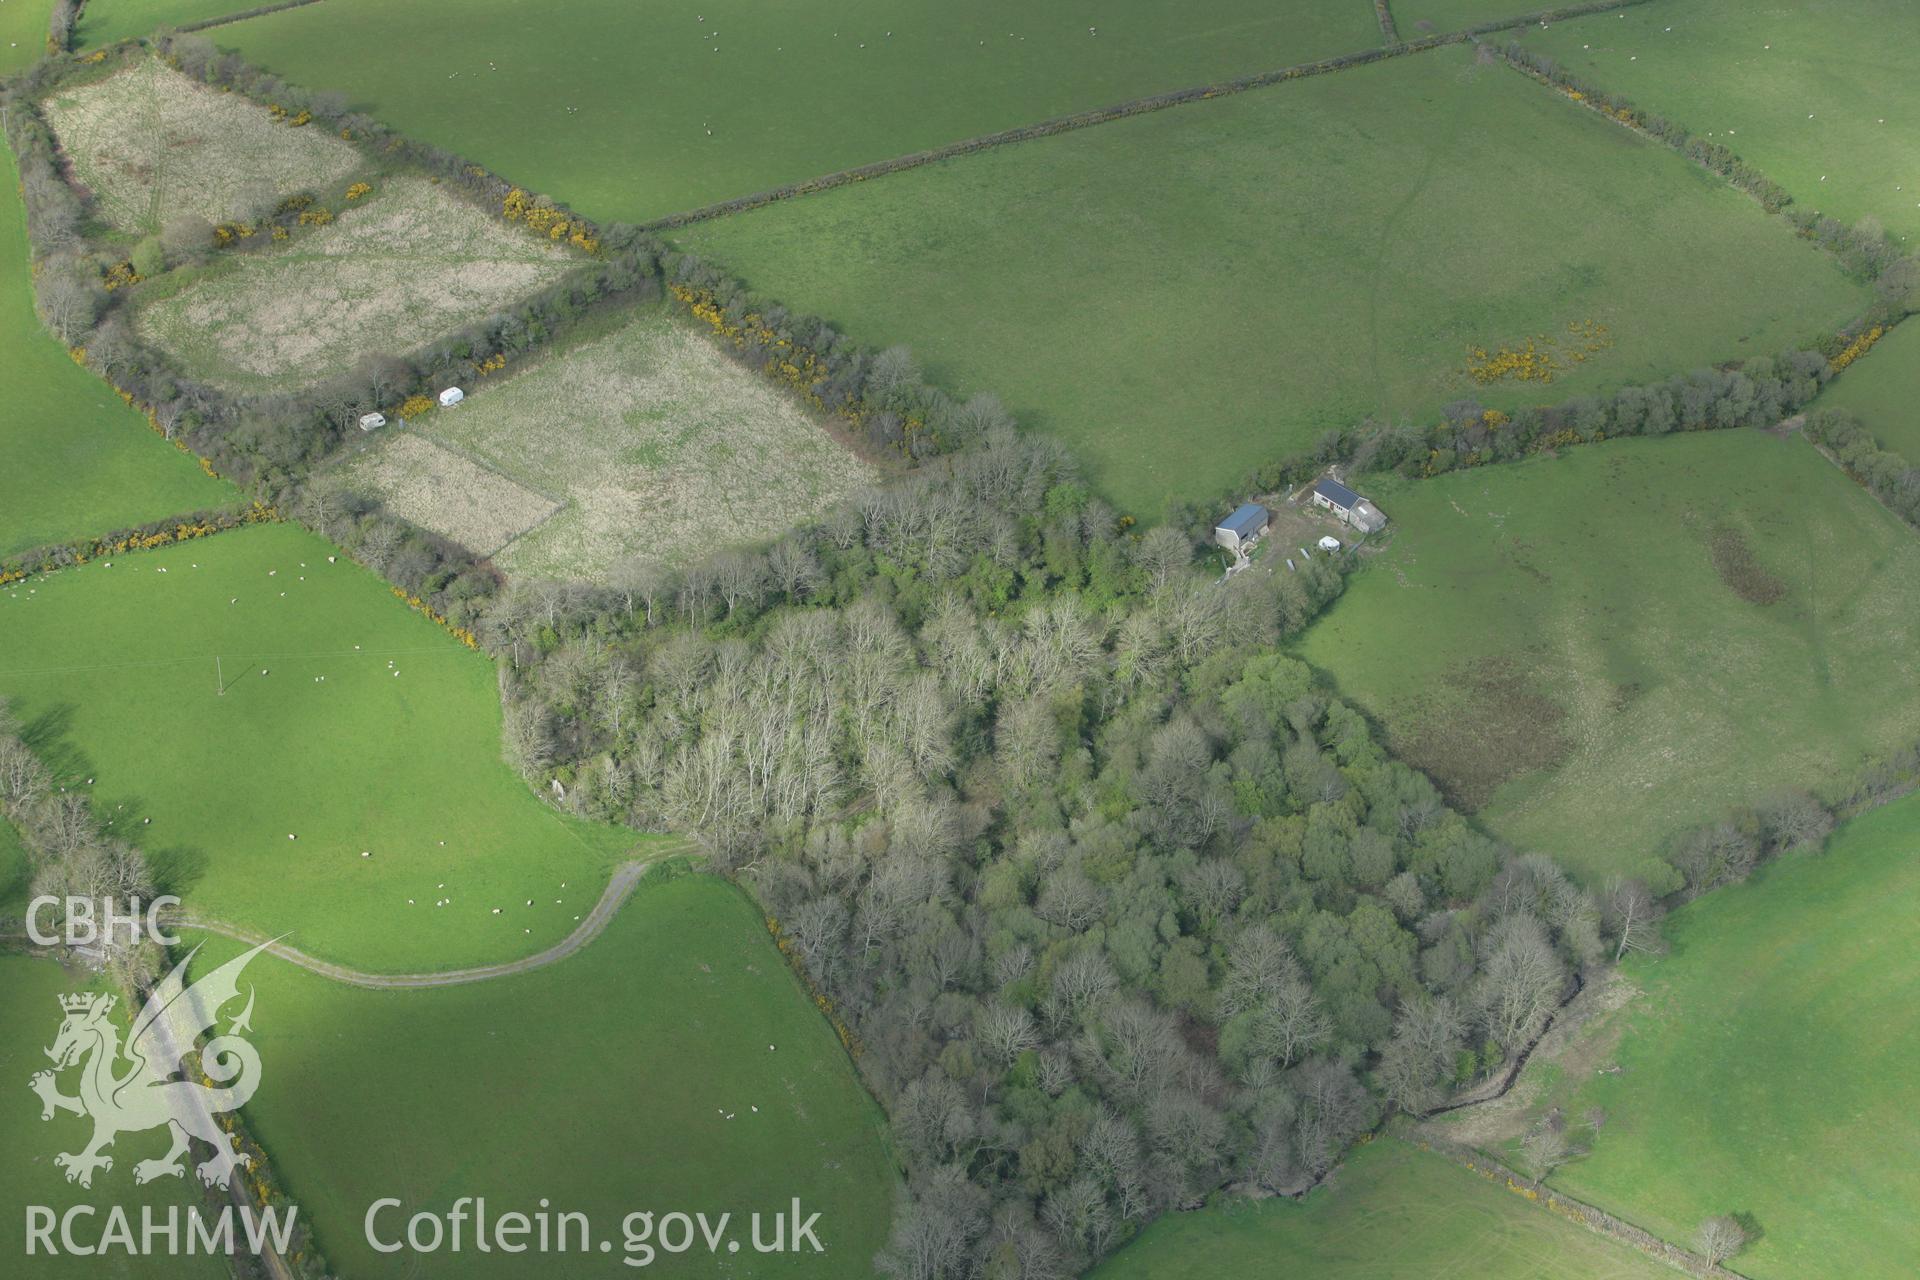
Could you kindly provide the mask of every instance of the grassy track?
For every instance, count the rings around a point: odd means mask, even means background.
[[[1702,1217],[1729,1212],[1747,1214],[1763,1234],[1735,1266],[1758,1280],[1836,1280],[1910,1275],[1920,1251],[1920,1226],[1910,1209],[1920,1195],[1920,1171],[1911,1154],[1920,1135],[1912,1064],[1920,1053],[1920,1015],[1909,995],[1920,978],[1920,797],[1910,797],[1842,826],[1824,854],[1771,866],[1747,885],[1716,891],[1670,919],[1671,956],[1632,963],[1628,975],[1644,987],[1618,1051],[1619,1073],[1594,1076],[1573,1096],[1571,1114],[1602,1105],[1611,1117],[1591,1152],[1556,1174],[1554,1184],[1674,1240],[1687,1240]]]
[[[1602,15],[1526,32],[1525,44],[1554,56],[1582,77],[1731,147],[1794,195],[1799,203],[1850,223],[1871,214],[1894,235],[1920,240],[1920,85],[1912,73],[1910,52],[1920,45],[1920,8],[1904,0],[1812,0],[1756,5],[1747,0],[1665,0],[1616,15]]]
[[[264,957],[247,970],[257,988],[264,1089],[248,1107],[249,1121],[340,1272],[358,1277],[526,1276],[528,1262],[498,1254],[377,1254],[366,1245],[361,1225],[371,1201],[384,1195],[442,1213],[459,1195],[485,1196],[491,1214],[534,1210],[543,1196],[558,1210],[584,1211],[617,1244],[614,1257],[544,1259],[537,1275],[619,1275],[620,1220],[635,1210],[732,1212],[743,1236],[748,1213],[783,1208],[796,1194],[820,1219],[825,1256],[787,1260],[742,1253],[718,1263],[702,1256],[656,1262],[646,1274],[847,1277],[864,1275],[886,1232],[894,1178],[884,1147],[882,1117],[859,1085],[832,1033],[768,940],[757,911],[731,886],[699,876],[641,888],[600,938],[575,957],[539,973],[473,986],[418,992],[371,992],[344,988]],[[225,957],[236,945],[216,938],[208,948]]]
[[[926,0],[659,0],[579,0],[561,11],[514,0],[390,4],[385,0],[328,0],[211,32],[214,39],[305,85],[346,91],[387,122],[413,135],[450,147],[601,219],[642,220],[957,140],[1159,92],[1375,47],[1380,33],[1367,0],[1213,0],[1202,15],[1177,0],[1060,0],[1039,8],[1020,0],[981,0],[961,6]]]
[[[34,312],[18,176],[10,151],[0,151],[0,316],[0,460],[0,555],[62,538],[80,536],[233,500],[232,487],[204,476],[193,459],[154,435],[141,415],[122,404],[110,388],[75,363],[41,327]],[[25,0],[7,0],[2,12]]]
[[[1094,1280],[1173,1280],[1177,1277],[1241,1280],[1280,1275],[1325,1280],[1380,1280],[1472,1275],[1477,1280],[1653,1280],[1674,1274],[1622,1245],[1560,1219],[1468,1171],[1397,1140],[1382,1139],[1351,1152],[1330,1186],[1310,1194],[1304,1202],[1231,1200],[1199,1212],[1168,1214],[1091,1275]]]
[[[1919,640],[1920,540],[1803,441],[1747,431],[1579,447],[1563,456],[1412,483],[1374,494],[1398,526],[1393,542],[1302,641],[1298,650],[1383,723],[1394,751],[1431,773],[1505,839],[1552,854],[1591,880],[1634,869],[1673,833],[1789,785],[1812,786],[1849,770],[1861,757],[1911,739],[1920,699],[1910,683],[1891,680]]]
[[[1561,398],[1746,353],[1769,353],[1855,315],[1866,297],[1784,226],[1680,158],[1459,49],[1445,49],[976,155],[689,228],[682,236],[792,306],[828,315],[868,341],[910,343],[945,382],[998,391],[1029,426],[1062,435],[1124,509],[1157,516],[1165,496],[1208,496],[1236,483],[1256,461],[1306,446],[1322,431],[1369,415],[1427,414],[1471,392],[1505,405]],[[1464,373],[1469,344],[1494,348],[1588,320],[1610,325],[1613,345],[1549,388],[1513,383],[1478,389]]]
[[[59,1152],[79,1152],[92,1132],[91,1122],[63,1112],[43,1123],[39,1098],[26,1087],[30,1075],[51,1065],[41,1051],[53,1043],[63,1017],[58,997],[89,985],[70,977],[54,960],[0,954],[0,1106],[0,1255],[7,1275],[42,1280],[219,1280],[229,1274],[225,1262],[201,1256],[134,1258],[117,1251],[102,1257],[26,1257],[26,1205],[46,1206],[59,1214],[78,1204],[98,1206],[94,1218],[77,1220],[76,1233],[83,1240],[104,1230],[107,1206],[122,1205],[138,1231],[142,1206],[150,1206],[163,1216],[168,1207],[200,1204],[197,1182],[162,1179],[141,1188],[132,1179],[135,1161],[164,1155],[168,1138],[160,1131],[124,1135],[113,1148],[114,1169],[96,1174],[91,1191],[67,1183],[52,1159]],[[62,1078],[63,1092],[73,1093],[75,1074]]]
[[[1847,409],[1860,417],[1879,444],[1920,466],[1920,323],[1909,321],[1899,326],[1824,391],[1815,407]]]
[[[407,608],[371,573],[345,561],[326,562],[334,547],[292,526],[259,526],[202,542],[86,566],[0,593],[0,688],[70,786],[94,777],[95,804],[148,851],[160,875],[196,912],[277,935],[310,954],[378,972],[438,969],[529,955],[563,938],[602,892],[608,870],[637,839],[632,833],[564,820],[538,801],[500,756],[500,709],[492,665]],[[216,694],[216,654],[228,685]]]

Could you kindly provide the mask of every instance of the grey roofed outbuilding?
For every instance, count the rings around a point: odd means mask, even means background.
[[[1229,532],[1244,540],[1260,532],[1269,522],[1269,513],[1265,507],[1256,503],[1245,503],[1216,526],[1216,532]]]
[[[1363,500],[1357,493],[1335,480],[1328,478],[1324,478],[1316,482],[1313,492],[1340,508],[1349,510]]]

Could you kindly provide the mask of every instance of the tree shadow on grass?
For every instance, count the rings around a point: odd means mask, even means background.
[[[93,776],[91,761],[86,754],[68,735],[77,711],[77,703],[64,702],[54,704],[22,723],[19,732],[20,739],[52,772],[56,780],[63,784],[73,779]]]
[[[206,871],[208,859],[202,850],[189,846],[170,846],[163,848],[142,848],[153,876],[156,892],[186,899],[191,889],[202,879]]]

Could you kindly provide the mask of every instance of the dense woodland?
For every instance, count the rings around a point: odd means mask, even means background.
[[[560,586],[529,585],[486,609],[481,633],[502,655],[510,751],[533,776],[561,778],[569,805],[592,816],[703,833],[717,863],[746,882],[848,1038],[866,1080],[888,1108],[913,1191],[882,1264],[898,1277],[1069,1275],[1154,1217],[1232,1183],[1288,1191],[1306,1187],[1391,1106],[1421,1111],[1499,1066],[1537,1033],[1585,967],[1654,940],[1655,903],[1637,884],[1600,896],[1576,888],[1546,857],[1513,857],[1449,809],[1426,778],[1384,756],[1360,715],[1325,692],[1305,667],[1271,649],[1339,591],[1339,572],[1323,559],[1300,574],[1197,575],[1187,538],[1166,527],[1134,540],[1077,482],[1057,449],[1003,431],[915,483],[875,494],[831,523],[663,590],[641,575],[596,607]]]

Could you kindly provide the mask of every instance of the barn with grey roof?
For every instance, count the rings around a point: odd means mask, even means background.
[[[1387,522],[1386,517],[1367,499],[1337,480],[1327,477],[1316,482],[1311,491],[1313,504],[1332,511],[1341,520],[1364,533],[1372,533],[1384,528]]]

